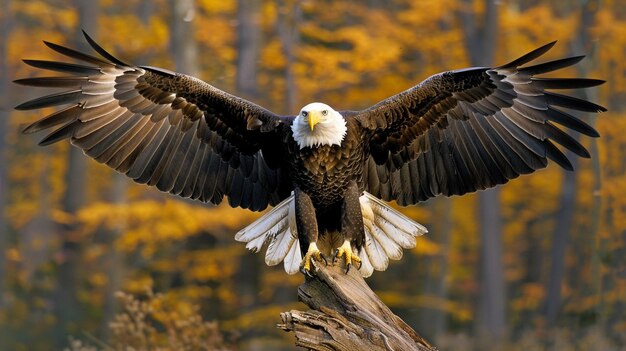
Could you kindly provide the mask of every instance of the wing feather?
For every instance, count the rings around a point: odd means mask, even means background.
[[[18,111],[68,105],[29,126],[23,132],[30,133],[57,128],[42,140],[41,144],[46,145],[65,139],[84,150],[86,154],[129,176],[137,182],[155,186],[162,191],[218,204],[227,195],[232,205],[259,210],[277,203],[289,195],[292,187],[280,160],[281,146],[276,140],[281,140],[286,128],[280,117],[257,105],[222,91],[196,78],[153,67],[136,67],[117,59],[85,34],[85,38],[95,51],[95,56],[56,44],[44,42],[49,48],[79,63],[73,63],[37,60],[23,60],[27,64],[36,68],[69,74],[67,76],[26,78],[14,81],[24,86],[60,88],[65,90],[24,102],[16,107]],[[261,155],[263,149],[278,159],[269,166]]]
[[[100,68],[95,67],[77,64],[68,63],[52,61],[24,59],[23,62],[28,65],[37,68],[53,71],[64,73],[69,73],[81,76],[90,76],[94,75],[101,74]]]
[[[602,80],[582,78],[543,78],[536,75],[550,72],[576,64],[584,57],[577,56],[536,64],[529,64],[555,46],[552,42],[502,66],[491,68],[478,67],[440,73],[413,87],[354,115],[369,136],[371,155],[367,163],[367,191],[385,200],[395,200],[402,205],[412,204],[440,194],[458,195],[495,186],[547,166],[547,160],[551,159],[564,168],[572,170],[571,163],[555,143],[582,157],[590,157],[589,152],[565,131],[556,127],[552,122],[588,136],[597,137],[598,133],[589,125],[561,109],[585,112],[607,111],[604,107],[583,99],[552,92],[545,89],[575,89],[592,87],[602,84]]]
[[[124,140],[116,145],[110,147],[107,151],[109,157],[102,161],[114,169],[120,168],[123,162],[134,152],[145,136],[147,130],[151,129],[154,125],[144,118],[140,123],[139,123],[128,133],[124,136]]]
[[[77,119],[78,114],[80,113],[82,109],[80,105],[76,104],[65,108],[55,112],[40,120],[30,125],[24,129],[23,133],[35,133],[43,130],[52,128],[57,126],[60,124],[67,124],[72,122]]]

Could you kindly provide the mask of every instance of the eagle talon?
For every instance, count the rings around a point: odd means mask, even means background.
[[[349,240],[347,240],[338,248],[333,256],[333,264],[335,263],[335,259],[339,257],[345,256],[346,274],[350,271],[350,266],[358,264],[358,269],[360,269],[362,265],[362,262],[358,255],[353,252]]]
[[[316,243],[312,242],[314,243],[310,243],[308,250],[303,258],[302,263],[300,270],[303,274],[313,278],[311,273],[312,269],[312,260],[315,260],[319,262],[324,262],[327,267],[328,263],[326,259],[321,253],[317,247]]]
[[[303,267],[300,267],[300,272],[304,275],[310,277],[308,278],[313,278],[313,277],[309,270],[307,270]]]

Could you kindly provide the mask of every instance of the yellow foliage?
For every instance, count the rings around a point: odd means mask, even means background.
[[[609,8],[603,8],[598,11],[594,27],[592,28],[592,32],[599,42],[598,45],[597,73],[604,77],[610,77],[611,84],[601,88],[605,96],[610,91],[612,94],[626,92],[626,64],[623,59],[626,49],[626,23],[621,19],[616,17],[613,11]]]
[[[149,275],[145,274],[140,274],[142,275],[137,275],[130,277],[130,279],[125,280],[122,290],[132,293],[136,293],[139,294],[143,293],[148,289],[152,289],[154,286],[154,280]]]
[[[21,261],[22,259],[22,257],[20,251],[14,248],[10,248],[12,249],[7,250],[6,255],[7,260],[14,261]]]
[[[541,45],[554,40],[566,41],[573,38],[578,28],[576,25],[577,17],[577,13],[573,12],[566,16],[555,16],[553,8],[547,5],[540,5],[529,8],[527,11],[522,12],[518,11],[502,11],[502,26],[505,30],[502,37],[506,43],[515,44],[507,50],[499,50],[499,54],[504,54],[498,58],[505,61],[513,56],[516,57],[518,52],[527,52]],[[558,45],[546,55],[546,58],[552,57],[563,56],[568,45]],[[536,25],[540,23],[543,25]]]
[[[518,311],[525,310],[535,310],[541,307],[545,297],[545,290],[543,284],[533,283],[526,283],[520,287],[519,292],[521,296],[517,297],[511,302],[511,306],[514,310]]]
[[[55,6],[46,1],[37,0],[35,1],[20,1],[18,7],[18,2],[12,2],[12,12],[37,20],[41,27],[40,29],[46,28],[48,30],[56,29],[60,26],[65,30],[75,28],[78,20],[76,11],[71,6]]]
[[[98,32],[98,39],[101,45],[121,59],[125,61],[134,62],[138,64],[146,64],[149,62],[135,62],[134,58],[144,56],[148,53],[152,54],[166,52],[169,39],[169,30],[164,19],[159,17],[151,17],[146,23],[136,16],[129,14],[120,14],[112,16],[108,16],[100,18],[100,26],[108,30]],[[137,35],[126,36],[126,40],[120,41],[120,33],[125,33],[130,26]]]
[[[235,12],[236,8],[236,1],[211,0],[198,0],[198,6],[205,11],[210,14],[231,14]]]
[[[431,240],[426,236],[421,237],[417,238],[417,243],[416,247],[411,250],[415,253],[419,255],[429,256],[433,256],[437,255],[441,253],[441,249],[440,245],[436,243]]]
[[[117,204],[105,203],[95,203],[80,210],[77,215],[77,219],[85,226],[85,230],[91,231],[100,226],[115,229],[122,224],[125,234],[120,236],[116,243],[117,248],[126,251],[133,251],[141,244],[146,253],[151,253],[156,249],[155,245],[161,245],[161,242],[174,240],[175,241],[206,231],[216,230],[220,228],[233,229],[240,229],[242,220],[247,219],[251,220],[258,215],[253,214],[248,211],[232,209],[226,204],[212,208],[191,205],[175,200],[168,200],[164,201],[139,201],[132,203]]]
[[[459,321],[467,321],[472,319],[472,311],[468,308],[449,300],[440,298],[435,296],[424,295],[416,296],[408,296],[400,292],[394,291],[378,291],[377,294],[385,304],[391,308],[429,308],[442,310],[447,312],[455,319]]]
[[[213,280],[218,281],[233,276],[236,271],[239,267],[238,262],[238,257],[244,252],[245,248],[240,244],[234,244],[227,247],[222,247],[214,249],[191,252],[181,255],[175,264],[176,267],[189,267],[184,273],[185,277],[190,280],[201,281],[206,281]]]
[[[108,281],[108,277],[104,274],[100,273],[98,273],[90,275],[88,282],[95,287],[103,288],[102,287],[106,286],[106,285]]]

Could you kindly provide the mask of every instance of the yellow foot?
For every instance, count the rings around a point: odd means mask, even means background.
[[[351,265],[358,265],[358,269],[360,269],[362,264],[361,259],[352,250],[351,243],[346,239],[343,244],[337,249],[333,258],[333,265],[335,260],[335,259],[344,256],[345,258],[346,273],[348,273],[350,269]]]
[[[314,242],[309,244],[309,247],[303,259],[302,264],[300,268],[300,272],[312,278],[311,272],[312,264],[312,259],[316,259],[319,263],[323,261],[327,266],[327,261],[325,257],[321,253],[317,247],[316,243]]]

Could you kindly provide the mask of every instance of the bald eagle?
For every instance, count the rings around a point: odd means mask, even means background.
[[[62,76],[19,79],[14,82],[27,86],[60,88],[64,91],[27,101],[15,109],[26,110],[60,106],[65,107],[26,127],[25,134],[53,129],[39,144],[48,145],[67,138],[89,156],[135,180],[179,196],[218,204],[227,196],[229,205],[257,211],[274,206],[258,220],[235,235],[235,239],[247,243],[246,247],[257,252],[267,245],[266,263],[273,266],[283,261],[286,272],[313,272],[312,260],[325,261],[333,255],[348,267],[357,266],[364,277],[387,267],[389,259],[401,259],[403,249],[412,248],[426,229],[390,207],[385,201],[395,201],[404,207],[439,195],[452,196],[490,188],[547,166],[548,158],[569,171],[573,167],[555,143],[582,157],[590,157],[587,149],[556,125],[596,138],[598,132],[563,109],[591,112],[606,111],[602,106],[581,99],[559,94],[551,90],[583,88],[599,85],[602,80],[579,78],[540,78],[536,76],[578,63],[582,55],[533,65],[526,65],[548,51],[556,42],[549,43],[509,63],[495,68],[478,67],[440,73],[409,89],[361,111],[337,111],[324,103],[308,103],[296,116],[280,116],[260,106],[230,94],[193,77],[153,67],[130,65],[110,55],[85,33],[86,39],[99,57],[45,41],[50,49],[81,62],[75,63],[24,59],[25,64],[41,69],[66,73]]]

